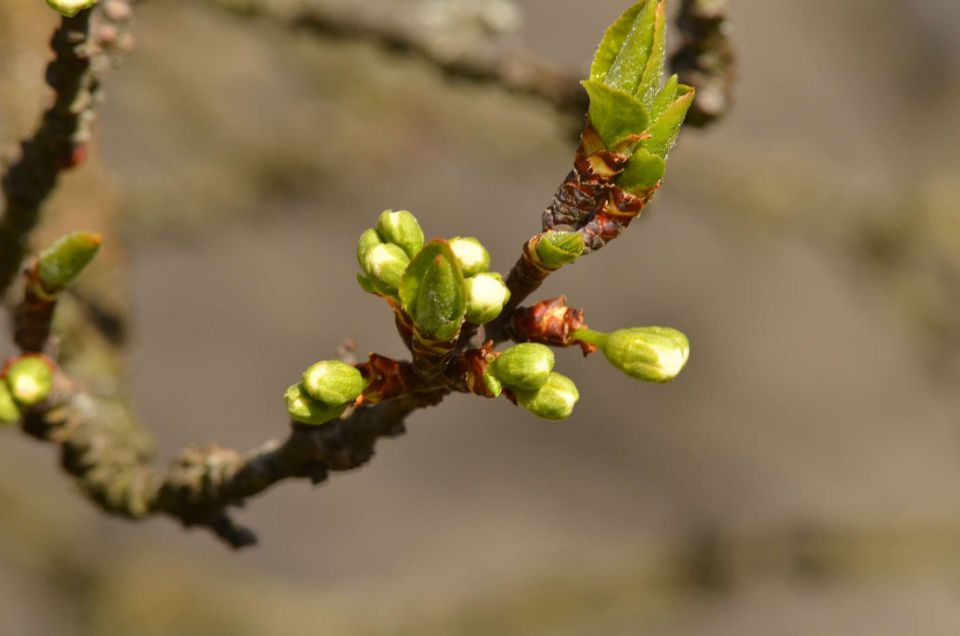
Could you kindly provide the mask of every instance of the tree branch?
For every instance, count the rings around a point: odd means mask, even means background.
[[[13,160],[0,180],[3,214],[0,218],[0,296],[4,293],[16,275],[28,248],[29,235],[39,220],[41,206],[53,191],[62,172],[76,166],[84,160],[104,75],[130,46],[128,29],[131,10],[127,0],[106,0],[99,7],[82,11],[72,18],[64,17],[50,42],[55,56],[46,71],[47,84],[54,90],[54,103],[44,114],[35,135],[22,143],[19,156]]]

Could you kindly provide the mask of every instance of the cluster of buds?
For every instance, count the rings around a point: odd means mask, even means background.
[[[23,409],[39,404],[48,398],[53,386],[54,365],[45,355],[29,354],[8,361],[0,375],[0,425],[16,424],[21,418]]]
[[[285,397],[288,412],[295,421],[307,424],[319,425],[340,417],[362,394],[368,383],[357,368],[340,361],[331,360],[317,362],[305,371],[300,382],[288,388]]]

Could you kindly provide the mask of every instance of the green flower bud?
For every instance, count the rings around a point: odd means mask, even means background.
[[[567,377],[558,373],[551,373],[545,383],[536,391],[515,391],[518,404],[525,409],[542,418],[550,420],[560,420],[568,418],[572,413],[575,405],[580,396],[577,388],[573,381]]]
[[[62,238],[40,255],[38,267],[40,282],[44,290],[52,294],[62,291],[77,277],[96,255],[102,243],[102,236],[91,232],[79,231],[70,234]]]
[[[376,287],[389,294],[396,294],[404,273],[410,261],[406,254],[399,246],[387,243],[377,245],[373,245],[367,249],[363,256],[363,270]]]
[[[362,268],[364,265],[365,255],[370,248],[382,244],[383,242],[376,229],[370,228],[362,233],[358,241],[357,252],[357,258],[360,265]]]
[[[404,274],[399,292],[403,308],[412,319],[418,332],[425,337],[436,340],[447,340],[457,336],[465,318],[466,306],[466,286],[461,269],[448,243],[439,239],[429,241],[413,260]]]
[[[97,0],[47,0],[47,4],[62,15],[66,17],[72,17],[82,10],[93,7],[97,2]]]
[[[311,398],[302,384],[297,384],[288,388],[285,394],[285,399],[288,412],[292,419],[305,424],[320,425],[340,417],[346,410],[349,405],[330,406]]]
[[[353,403],[366,387],[366,382],[358,369],[353,366],[340,361],[333,360],[318,362],[307,369],[304,373],[302,379],[304,388],[311,397],[330,406],[337,406]]]
[[[17,359],[8,369],[5,378],[10,392],[15,401],[22,405],[30,406],[40,403],[48,397],[53,385],[53,370],[51,365],[43,356],[31,355]]]
[[[500,275],[496,273],[480,273],[465,280],[467,299],[466,321],[476,324],[486,324],[499,316],[510,297],[510,292]]]
[[[611,364],[632,377],[644,381],[662,383],[670,382],[677,377],[688,361],[690,349],[687,337],[679,331],[671,328],[657,327],[644,327],[618,330],[595,341]]]
[[[11,394],[7,386],[4,382],[0,382],[0,425],[6,425],[13,424],[19,421],[20,417],[20,411]]]
[[[512,389],[528,391],[535,391],[544,385],[549,377],[555,363],[555,358],[551,349],[545,345],[532,343],[523,343],[510,348],[503,352],[490,366],[490,370],[503,384]]]
[[[395,211],[386,210],[378,218],[377,229],[381,239],[401,247],[410,259],[414,258],[423,246],[424,242],[424,233],[419,223],[414,215],[407,210]]]
[[[450,246],[458,261],[465,277],[469,277],[488,270],[490,265],[490,254],[477,238],[469,237],[455,237],[449,241]]]
[[[585,247],[583,235],[579,232],[549,231],[540,236],[536,244],[537,257],[546,268],[556,270],[575,261],[583,254]]]

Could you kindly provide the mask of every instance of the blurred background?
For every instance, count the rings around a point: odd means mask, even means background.
[[[318,489],[289,482],[252,501],[240,518],[259,531],[261,546],[233,554],[206,533],[183,531],[165,518],[136,524],[105,518],[80,497],[57,467],[54,450],[8,430],[0,439],[0,633],[22,635],[528,635],[654,636],[957,635],[960,631],[960,166],[960,5],[954,0],[735,0],[733,14],[740,75],[736,111],[716,127],[683,135],[651,212],[609,248],[552,278],[538,298],[566,293],[596,329],[664,323],[689,333],[693,354],[686,373],[672,386],[643,386],[572,350],[560,353],[558,368],[575,379],[584,395],[573,418],[560,424],[540,421],[506,403],[458,396],[411,419],[406,437],[380,443],[375,461],[353,474],[338,474]],[[129,289],[132,398],[167,459],[184,444],[210,440],[242,450],[286,432],[281,393],[298,372],[352,337],[361,352],[403,355],[387,309],[355,283],[355,239],[384,208],[411,208],[431,235],[476,235],[492,250],[495,268],[507,271],[572,161],[574,120],[535,100],[445,78],[426,65],[355,42],[329,40],[223,9],[227,3],[156,0],[137,8],[136,50],[109,80],[93,160],[68,177],[52,203],[45,237],[67,228],[104,229],[123,243],[88,279],[121,306]],[[12,144],[30,131],[48,98],[41,80],[55,15],[38,0],[0,0],[0,142]],[[626,0],[517,0],[514,11],[499,1],[487,19],[548,62],[584,72],[603,29],[627,6]],[[373,0],[341,4],[343,9],[401,20],[458,7],[483,13],[482,0]]]

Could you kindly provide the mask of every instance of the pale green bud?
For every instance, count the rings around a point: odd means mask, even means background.
[[[285,400],[288,412],[292,419],[305,424],[320,425],[339,417],[347,410],[348,404],[342,404],[338,406],[330,406],[314,399],[309,395],[302,384],[297,384],[288,388],[285,394]]]
[[[558,373],[551,373],[545,383],[538,389],[534,391],[515,391],[518,404],[525,409],[542,418],[550,420],[560,420],[568,418],[572,413],[575,405],[580,397],[578,389],[571,379]]]
[[[412,319],[418,332],[428,338],[442,341],[455,337],[459,332],[465,318],[466,306],[466,286],[461,269],[448,243],[438,238],[426,244],[413,260],[404,274],[400,290],[400,297],[403,308]]]
[[[670,382],[677,377],[688,361],[690,349],[687,337],[676,329],[660,327],[643,327],[615,331],[607,336],[600,345],[607,359],[616,367],[630,376],[643,381],[662,383]]]
[[[11,394],[7,386],[4,382],[0,382],[0,425],[6,425],[13,424],[19,421],[20,417],[20,411]]]
[[[498,397],[502,394],[503,386],[499,379],[494,375],[489,366],[483,376],[483,380],[486,388],[493,397]]]
[[[100,248],[103,239],[99,234],[83,231],[77,231],[62,238],[40,255],[38,267],[40,282],[44,290],[52,294],[62,290],[75,280],[96,255]]]
[[[555,362],[553,351],[545,345],[532,343],[523,343],[510,348],[503,352],[490,366],[490,370],[503,384],[512,389],[528,391],[536,390],[543,386],[553,369]]]
[[[7,370],[5,379],[10,392],[15,401],[22,405],[30,406],[40,403],[48,397],[53,385],[53,370],[51,365],[45,358],[35,355],[29,355],[16,360]]]
[[[410,260],[420,251],[424,243],[424,233],[417,219],[411,212],[404,210],[394,212],[387,210],[382,213],[378,219],[377,228],[381,239],[386,242],[392,243],[402,248]]]
[[[490,265],[490,254],[477,238],[469,237],[455,237],[449,241],[450,246],[459,263],[465,277],[469,277],[488,270]]]
[[[545,267],[552,270],[556,270],[575,261],[584,253],[585,245],[583,235],[579,232],[549,231],[540,236],[536,244],[537,256]]]
[[[364,271],[377,287],[390,294],[395,294],[399,286],[404,273],[410,261],[406,254],[399,246],[388,243],[370,246],[363,255],[363,267]]]
[[[72,17],[81,11],[92,7],[97,4],[97,0],[47,0],[47,4],[62,15],[66,17]]]
[[[311,397],[328,405],[335,406],[352,403],[361,395],[366,386],[366,382],[358,369],[353,366],[340,361],[332,360],[317,362],[305,371],[302,378],[304,388]]]
[[[499,316],[510,297],[510,292],[500,275],[496,273],[481,273],[466,279],[467,305],[466,320],[475,324],[486,324]]]
[[[383,242],[376,229],[370,228],[362,233],[358,241],[357,250],[357,260],[361,267],[363,267],[365,256],[368,250],[374,246],[381,245]]]

